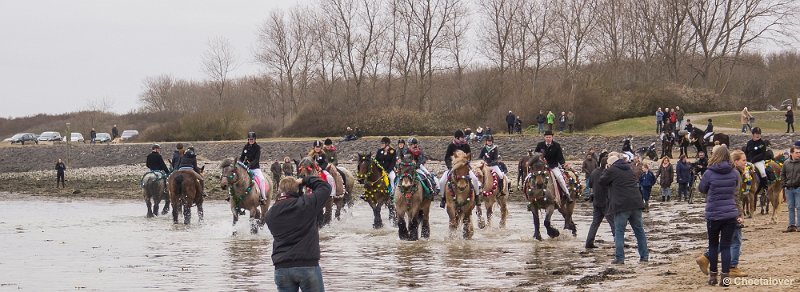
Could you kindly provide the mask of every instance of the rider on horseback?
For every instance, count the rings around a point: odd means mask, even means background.
[[[481,159],[483,159],[486,165],[490,167],[497,177],[498,181],[498,185],[500,193],[502,193],[505,185],[504,181],[505,177],[505,173],[500,169],[499,164],[499,152],[496,145],[493,145],[493,135],[489,135],[485,137],[485,145],[482,149],[480,155]]]
[[[256,142],[256,132],[248,132],[247,143],[244,147],[238,161],[244,163],[252,173],[260,191],[259,199],[262,205],[266,203],[266,198],[267,186],[265,178],[260,168],[260,158],[261,148]]]
[[[454,139],[448,146],[445,156],[445,162],[447,169],[439,180],[439,190],[443,190],[448,179],[452,166],[452,156],[457,150],[461,150],[471,158],[471,154],[469,144],[466,142],[464,132],[461,130],[457,130],[454,134]],[[472,170],[470,170],[469,173],[470,181],[473,187],[476,192],[480,190],[480,183]],[[445,196],[442,196],[440,207],[444,208],[446,204]]]
[[[409,153],[409,149],[406,145],[406,141],[402,138],[397,141],[397,145],[396,154],[398,160],[401,160],[404,156],[405,155]]]
[[[200,172],[200,168],[197,167],[197,156],[194,147],[190,146],[185,152],[178,165],[179,171],[183,171],[190,174],[194,175],[200,184],[201,188],[202,196],[205,197],[206,195],[204,188],[204,179]]]
[[[437,194],[439,191],[436,186],[436,178],[433,174],[429,172],[425,166],[427,159],[422,149],[419,147],[417,138],[412,137],[408,139],[409,146],[406,153],[411,155],[412,159],[415,163],[417,173],[423,178],[423,182],[433,195]]]
[[[375,158],[387,173],[390,181],[390,187],[389,192],[391,195],[393,188],[394,190],[396,176],[395,167],[397,160],[396,152],[391,146],[391,140],[387,137],[383,137],[381,140],[381,147],[376,152]]]
[[[328,163],[333,165],[336,166],[338,165],[338,161],[336,159],[336,155],[337,149],[330,138],[326,138],[324,142],[324,144],[323,149],[326,154],[328,159]]]
[[[566,203],[571,203],[572,201],[565,183],[563,173],[561,169],[561,165],[566,165],[562,150],[559,143],[553,141],[553,131],[546,131],[544,137],[545,141],[538,143],[535,152],[542,153],[543,157],[547,163],[547,166],[556,180],[561,191],[560,192]]]
[[[767,156],[767,148],[770,144],[769,141],[761,139],[761,130],[758,126],[752,129],[752,139],[746,143],[744,152],[745,152],[748,162],[752,162],[758,170],[760,177],[760,183],[758,187],[757,193],[766,188],[771,182],[775,180],[774,173],[766,173],[765,160],[773,158]]]
[[[172,159],[171,161],[171,165],[170,165],[173,170],[179,168],[180,163],[180,159],[182,158],[185,152],[184,147],[182,143],[178,143],[177,142],[176,149],[173,153]]]
[[[627,161],[632,161],[635,155],[634,155],[631,143],[632,141],[632,136],[629,136],[623,140],[622,152],[626,157],[627,155]]]
[[[153,144],[151,148],[152,152],[147,156],[146,162],[146,166],[151,172],[155,173],[157,177],[166,183],[167,174],[169,173],[169,169],[166,165],[160,153],[160,144]]]
[[[328,158],[326,152],[322,148],[323,144],[320,140],[313,141],[313,147],[307,156],[311,157],[322,170],[326,170],[328,165]]]

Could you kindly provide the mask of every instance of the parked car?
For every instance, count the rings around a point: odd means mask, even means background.
[[[122,141],[133,139],[134,137],[139,135],[139,134],[138,130],[126,130],[124,131],[123,131],[120,137]]]
[[[96,135],[95,142],[98,143],[107,143],[111,141],[111,135],[108,133],[97,133]]]
[[[70,142],[80,142],[85,143],[85,141],[83,135],[80,133],[71,133]]]
[[[27,142],[33,142],[37,144],[38,144],[37,136],[35,134],[31,133],[17,133],[8,140],[12,143],[10,144],[20,143],[23,145]]]
[[[45,131],[47,132],[43,132],[38,138],[38,141],[62,141],[62,137],[59,132]]]

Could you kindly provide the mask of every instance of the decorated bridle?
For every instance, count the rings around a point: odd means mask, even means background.
[[[484,197],[488,197],[494,195],[495,191],[498,190],[498,180],[497,176],[493,171],[489,170],[491,174],[492,178],[492,187],[487,191],[481,191],[481,193]],[[489,167],[485,164],[480,168],[487,167]],[[482,177],[482,179],[486,179],[484,178]]]
[[[472,199],[472,196],[468,196],[464,202],[458,202],[457,197],[457,193],[463,193],[468,191],[473,195],[475,191],[469,175],[469,171],[464,175],[455,175],[455,168],[449,172],[447,183],[447,188],[450,190],[452,199],[455,203],[457,212],[462,212],[462,207],[468,205]],[[466,181],[468,187],[458,187],[457,184],[458,181]],[[470,163],[465,163],[465,167],[469,170],[471,169]]]
[[[365,188],[364,199],[367,200],[376,200],[375,195],[379,193],[388,193],[388,185],[387,183],[388,177],[387,173],[377,160],[373,158],[371,159],[365,155],[359,155],[359,165],[362,163],[367,163],[367,172],[362,174],[360,171],[356,175],[357,179],[363,182],[364,186],[370,186],[373,188]],[[372,181],[368,180],[376,174],[375,169],[376,168],[380,171],[380,175]]]
[[[250,172],[245,164],[241,161],[237,161],[235,165],[228,166],[234,168],[229,176],[226,177],[226,181],[228,185],[228,191],[229,195],[233,200],[238,209],[239,205],[245,196],[246,196],[251,192],[255,185],[255,180],[252,172]],[[245,190],[242,194],[236,195],[234,188],[235,185],[244,179],[239,175],[238,176],[236,169],[241,167],[248,175],[249,183]]]
[[[532,196],[535,201],[546,198],[547,187],[550,178],[550,174],[546,167],[541,166],[539,167],[531,167],[526,180],[526,187],[525,194],[529,201]],[[537,181],[541,179],[542,183],[538,185]],[[541,193],[541,196],[535,196],[535,193]]]
[[[402,184],[398,184],[397,187],[406,200],[406,206],[407,210],[410,210],[412,201],[411,199],[414,194],[418,191],[418,183],[416,183],[417,179],[415,170],[416,168],[416,164],[413,160],[409,162],[399,162],[397,168],[399,171],[399,181],[402,182],[404,178],[414,182],[409,186],[403,186]]]

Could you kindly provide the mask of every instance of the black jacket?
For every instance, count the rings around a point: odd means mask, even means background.
[[[547,162],[548,168],[556,168],[559,164],[564,165],[565,161],[562,150],[559,143],[553,141],[549,147],[548,147],[544,141],[538,143],[536,149],[535,147],[535,152],[542,153]]]
[[[769,147],[769,142],[762,139],[757,140],[759,141],[749,140],[746,145],[744,151],[749,162],[754,163],[772,158],[766,156],[766,152],[768,145]]]
[[[57,174],[64,174],[66,167],[64,163],[62,162],[57,162],[55,166],[55,170],[57,171]]]
[[[162,157],[159,153],[155,152],[151,152],[147,157],[146,162],[146,167],[151,170],[158,170],[162,171],[169,174],[169,170],[166,165]]]
[[[488,166],[496,166],[498,163],[498,150],[496,145],[491,145],[493,146],[486,146],[481,149],[480,158],[483,159]]]
[[[607,211],[608,201],[608,188],[606,185],[600,184],[600,177],[605,171],[604,169],[597,167],[599,168],[594,169],[590,175],[590,181],[591,187],[593,194],[593,207],[601,209],[599,210]]]
[[[331,186],[326,182],[315,176],[308,176],[303,179],[301,187],[305,186],[313,190],[310,195],[302,195],[298,192],[283,195],[277,199],[275,203],[266,213],[268,227],[273,237],[272,262],[276,269],[296,267],[309,267],[318,266],[320,257],[319,234],[317,223],[317,218],[322,212],[325,202],[330,198]]]
[[[713,125],[710,121],[707,125],[706,129],[705,129],[704,133],[709,133],[713,132]]]
[[[243,163],[247,164],[249,169],[260,169],[260,159],[261,147],[256,143],[251,144],[246,144],[243,149],[239,159]]]
[[[174,169],[179,168],[180,163],[183,156],[180,151],[176,150],[174,150],[171,162],[171,168]]]
[[[397,159],[398,159],[396,151],[391,147],[389,147],[389,150],[385,150],[385,148],[381,148],[376,151],[375,158],[378,162],[384,169],[387,173],[393,171],[396,164]]]
[[[328,165],[328,160],[327,155],[324,151],[322,152],[313,154],[312,158],[322,170],[326,170]]]
[[[618,160],[604,171],[600,176],[599,183],[608,188],[608,203],[607,214],[615,214],[628,211],[644,209],[644,202],[638,187],[638,181],[631,168],[630,164],[622,160]]]
[[[113,127],[112,130],[112,139],[117,138],[119,135],[117,128],[118,127]]]
[[[90,139],[94,140],[95,138],[96,140],[96,131],[92,130],[91,132],[90,130]]]
[[[546,116],[543,114],[538,114],[536,118],[537,123],[542,124],[544,124],[546,121]]]
[[[271,165],[270,170],[274,178],[275,177],[280,177],[282,170],[280,163],[277,161],[276,161]],[[277,182],[272,182],[276,184],[279,182],[275,181]]]
[[[505,118],[506,122],[508,125],[512,125],[514,124],[516,120],[516,116],[512,113],[508,113]]]
[[[448,145],[448,147],[446,151],[444,160],[447,168],[449,171],[452,167],[452,157],[456,150],[460,150],[464,152],[468,155],[471,154],[470,149],[470,147],[468,143],[458,144],[458,145],[452,142]]]
[[[788,110],[785,114],[785,119],[786,123],[793,123],[794,121],[793,112],[792,110]]]
[[[191,167],[194,171],[199,173],[199,168],[197,167],[197,163],[196,154],[187,151],[180,160],[180,165],[179,163],[178,168]]]

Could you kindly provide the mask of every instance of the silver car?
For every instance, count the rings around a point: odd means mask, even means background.
[[[122,141],[133,139],[134,137],[139,135],[139,134],[138,130],[124,130],[120,136],[121,140],[124,140]]]
[[[54,141],[52,142],[58,141],[62,141],[62,137],[59,132],[49,131],[45,131],[47,132],[43,132],[38,138],[38,141]]]

